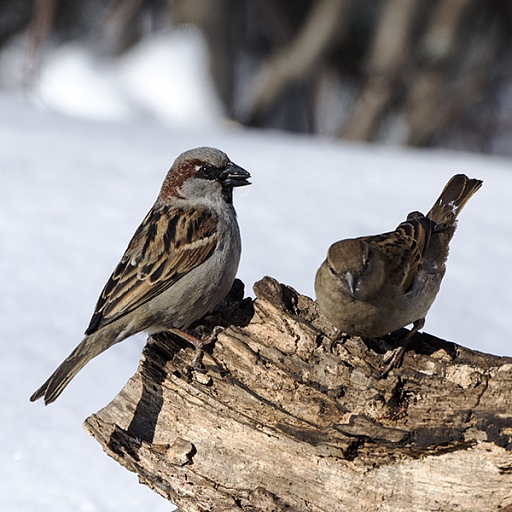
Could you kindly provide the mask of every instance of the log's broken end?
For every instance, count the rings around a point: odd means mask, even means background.
[[[453,510],[455,506],[465,510],[492,510],[512,504],[512,359],[478,353],[423,333],[415,337],[401,367],[384,380],[378,380],[384,352],[392,347],[392,339],[368,341],[343,336],[319,313],[314,301],[267,276],[254,285],[255,300],[243,299],[243,286],[238,282],[219,310],[203,321],[208,327],[227,326],[204,356],[205,374],[190,368],[195,349],[176,336],[162,333],[149,338],[137,371],[111,403],[85,421],[86,431],[100,442],[107,453],[183,511],[282,511],[370,510],[385,502],[388,510]]]

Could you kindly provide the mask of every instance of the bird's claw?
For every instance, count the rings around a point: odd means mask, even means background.
[[[204,353],[204,347],[216,341],[218,335],[226,329],[221,326],[215,326],[209,336],[203,329],[199,329],[203,331],[200,335],[200,338],[195,338],[195,342],[193,344],[195,348],[195,353],[191,365],[194,370],[202,372],[206,372],[205,368],[202,361]]]
[[[388,366],[384,369],[379,376],[379,379],[383,379],[387,377],[391,370],[399,367],[402,363],[404,355],[406,350],[406,346],[400,346],[386,353],[384,356],[383,362]]]

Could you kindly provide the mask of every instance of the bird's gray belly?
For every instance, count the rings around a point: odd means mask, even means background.
[[[150,313],[154,320],[152,326],[146,331],[154,332],[167,328],[185,328],[211,311],[224,299],[230,290],[236,276],[240,257],[240,239],[235,237],[230,243],[223,243],[207,261],[195,268],[183,277],[173,286],[164,292],[149,305]]]

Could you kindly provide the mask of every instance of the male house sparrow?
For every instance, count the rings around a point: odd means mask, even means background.
[[[250,174],[229,160],[226,154],[214,148],[202,147],[183,152],[175,161],[165,178],[155,203],[136,231],[119,263],[102,291],[83,340],[42,386],[30,397],[31,402],[43,397],[46,405],[53,402],[77,373],[93,358],[115,344],[139,332],[155,333],[164,330],[180,331],[213,310],[227,295],[235,279],[241,252],[241,238],[232,199],[233,187],[249,185]],[[194,337],[185,336],[188,341],[194,342]]]
[[[467,202],[482,185],[482,181],[460,174],[452,177],[426,217],[417,211],[412,213],[394,231],[378,235],[338,241],[329,248],[327,257],[317,272],[315,282],[316,296],[321,312],[344,333],[370,338],[376,338],[398,330],[409,324],[414,324],[393,355],[381,377],[400,364],[408,343],[412,337],[425,324],[425,317],[437,294],[443,277],[451,239],[456,229],[457,216]]]

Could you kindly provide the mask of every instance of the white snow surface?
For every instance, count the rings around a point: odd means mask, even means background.
[[[215,121],[216,105],[209,111],[206,122],[178,128],[178,124],[140,115],[88,118],[71,117],[30,105],[11,93],[0,95],[0,239],[3,245],[0,254],[0,332],[1,342],[0,375],[2,420],[0,424],[0,510],[10,512],[170,511],[169,503],[137,482],[137,478],[104,454],[98,444],[81,429],[84,419],[110,402],[136,370],[145,337],[134,337],[102,354],[81,371],[54,405],[30,404],[28,398],[80,341],[99,294],[137,226],[152,205],[167,170],[180,152],[203,144],[218,147],[253,175],[252,186],[234,191],[243,240],[243,252],[239,273],[249,295],[253,283],[268,274],[312,297],[314,276],[330,244],[338,239],[390,231],[412,210],[428,211],[451,175],[461,172],[484,180],[484,185],[464,208],[452,245],[448,268],[440,293],[427,318],[425,331],[481,351],[511,356],[509,317],[512,306],[510,259],[512,244],[512,160],[464,153],[412,150],[346,143],[314,137],[237,129]]]
[[[190,27],[186,27],[155,34],[146,38],[117,60],[96,57],[88,48],[76,43],[69,43],[57,48],[45,56],[40,78],[36,85],[37,98],[41,104],[67,114],[95,120],[119,120],[142,115],[155,118],[174,127],[214,127],[222,121],[223,110],[210,78],[206,43],[200,32]],[[17,39],[10,47],[10,53],[19,52],[24,42]],[[7,75],[16,74],[9,68]]]

